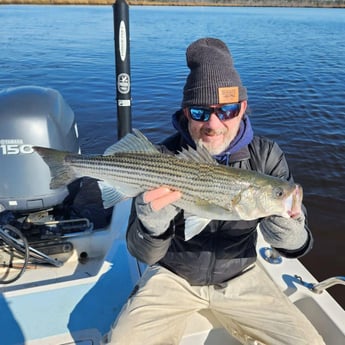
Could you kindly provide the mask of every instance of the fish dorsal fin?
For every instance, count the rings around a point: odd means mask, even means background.
[[[105,150],[104,155],[107,156],[112,155],[116,153],[122,152],[143,153],[143,152],[148,153],[159,153],[159,151],[138,129],[133,129],[133,133],[128,134],[117,142]]]
[[[211,155],[205,147],[203,146],[198,145],[196,149],[196,150],[189,146],[188,147],[187,149],[183,148],[182,151],[177,154],[177,158],[183,159],[190,160],[201,163],[207,163],[215,165],[219,164]]]

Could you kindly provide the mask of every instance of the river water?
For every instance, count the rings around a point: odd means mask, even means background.
[[[132,6],[130,10],[133,127],[141,129],[152,141],[157,142],[172,132],[171,115],[180,105],[183,85],[187,72],[185,64],[185,48],[195,39],[207,36],[218,37],[229,45],[237,68],[248,91],[252,122],[255,132],[276,140],[285,152],[296,181],[302,184],[309,213],[309,223],[315,238],[314,249],[301,260],[319,281],[334,275],[345,275],[345,91],[345,9],[282,8],[180,7],[146,7]],[[74,110],[78,124],[83,152],[100,153],[117,139],[114,69],[113,15],[111,6],[21,6],[5,5],[0,7],[0,88],[24,85],[38,85],[58,89]],[[332,287],[329,291],[345,308],[345,287]]]

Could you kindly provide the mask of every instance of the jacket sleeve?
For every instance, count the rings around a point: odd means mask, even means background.
[[[139,260],[150,265],[157,263],[160,259],[164,257],[169,247],[175,232],[175,219],[170,222],[170,226],[168,228],[162,235],[155,237],[150,235],[137,216],[135,209],[134,202],[133,200],[131,212],[129,219],[128,227],[126,236],[127,242],[127,246],[130,253]],[[180,217],[178,215],[174,218]]]
[[[298,224],[298,220],[285,218],[274,216],[268,217],[262,220],[260,226],[261,230],[266,241],[272,245],[282,256],[290,258],[296,258],[304,255],[311,250],[313,242],[313,238],[308,226],[306,207],[302,204],[302,209],[304,216],[301,221],[304,223]],[[276,142],[260,139],[256,146],[259,150],[253,157],[255,165],[259,166],[258,171],[293,182],[293,178],[284,154]]]

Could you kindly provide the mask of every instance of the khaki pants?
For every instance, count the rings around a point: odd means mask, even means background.
[[[105,342],[114,345],[178,345],[184,333],[186,321],[192,314],[203,309],[210,309],[226,330],[243,344],[283,345],[320,345],[324,343],[320,336],[304,315],[287,298],[258,265],[247,272],[229,281],[221,287],[215,286],[192,286],[185,280],[159,265],[147,268],[132,295],[124,306],[112,329],[105,338]]]

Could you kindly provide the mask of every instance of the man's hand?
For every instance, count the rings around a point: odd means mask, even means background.
[[[180,191],[174,191],[166,187],[159,187],[159,188],[145,192],[143,196],[143,201],[146,203],[151,203],[151,207],[153,211],[158,211],[176,201],[180,199],[182,195]]]
[[[305,244],[308,239],[308,233],[305,227],[305,217],[302,211],[301,213],[295,215],[296,218],[292,217],[290,218],[286,218],[278,216],[273,216],[267,217],[262,220],[260,224],[260,228],[264,238],[270,245],[276,248],[281,248],[291,250],[295,250],[301,248]]]
[[[179,211],[172,203],[180,199],[182,195],[181,192],[173,191],[166,187],[160,187],[144,193],[138,196],[135,200],[135,204],[138,217],[149,233],[153,236],[159,236],[165,232],[169,227],[171,220],[176,216]]]

